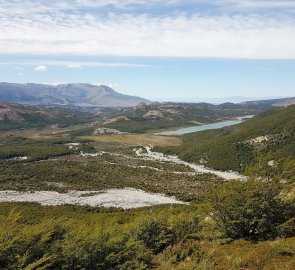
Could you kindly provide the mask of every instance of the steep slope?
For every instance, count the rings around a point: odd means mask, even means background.
[[[272,179],[273,178],[283,179],[287,181],[295,181],[295,104],[286,108],[278,107],[262,113],[252,119],[248,120],[241,124],[234,126],[216,130],[204,131],[183,136],[183,146],[166,148],[166,152],[178,154],[182,159],[204,164],[216,169],[227,170],[236,170],[248,175],[259,176]]]
[[[14,102],[32,105],[59,105],[74,106],[91,107],[95,106],[100,107],[123,107],[134,106],[141,102],[149,102],[149,101],[139,97],[125,95],[118,93],[109,87],[101,85],[100,86],[82,83],[66,84],[62,84],[55,86],[50,85],[27,83],[29,84],[0,83],[0,101],[5,102]]]

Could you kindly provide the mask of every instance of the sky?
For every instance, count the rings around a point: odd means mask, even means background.
[[[145,97],[152,100],[193,101],[221,98],[225,100],[231,97],[257,98],[295,96],[295,0],[130,0],[70,0],[66,1],[46,0],[0,0],[0,81],[25,83],[29,82],[50,84],[84,82],[107,85],[122,93]]]

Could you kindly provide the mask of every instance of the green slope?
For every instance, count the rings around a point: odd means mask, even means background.
[[[200,162],[216,169],[238,171],[248,175],[262,176],[268,178],[278,178],[290,181],[295,181],[295,105],[284,108],[275,108],[260,114],[252,119],[241,124],[216,130],[212,130],[190,134],[183,136],[183,145],[176,147],[164,148],[165,152],[178,154],[182,159],[199,163]]]

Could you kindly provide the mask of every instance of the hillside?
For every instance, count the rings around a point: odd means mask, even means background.
[[[10,130],[22,128],[41,127],[48,125],[66,126],[72,124],[96,122],[92,126],[86,128],[82,127],[81,134],[90,135],[97,129],[106,130],[113,130],[118,133],[125,132],[138,133],[168,128],[173,128],[181,126],[187,126],[200,125],[204,123],[211,123],[234,118],[240,116],[259,113],[261,110],[259,106],[243,106],[230,103],[219,105],[214,105],[206,103],[191,104],[177,103],[157,103],[147,104],[143,102],[135,106],[129,108],[111,107],[81,107],[72,105],[66,106],[30,105],[14,103],[0,103],[0,130]]]
[[[268,269],[293,270],[295,266],[295,236],[294,215],[295,203],[289,198],[291,184],[262,181],[255,179],[226,181],[210,173],[198,174],[186,165],[146,158],[142,145],[157,145],[180,154],[191,154],[183,157],[197,160],[196,154],[207,153],[209,166],[221,167],[227,165],[235,169],[235,158],[243,160],[247,166],[240,168],[244,173],[269,177],[277,176],[291,182],[294,177],[294,145],[295,105],[287,108],[275,108],[237,126],[220,130],[216,130],[183,136],[183,146],[165,148],[165,145],[175,146],[181,144],[180,138],[147,134],[82,136],[67,132],[59,133],[54,128],[51,133],[47,126],[45,135],[39,134],[35,128],[30,134],[25,130],[1,132],[0,163],[0,233],[1,237],[0,254],[0,264],[3,269],[88,269],[112,269],[119,270],[140,269],[175,270],[198,269],[214,270],[237,269]],[[78,116],[88,121],[95,116],[66,109],[39,107],[15,104],[2,104],[2,121],[34,124],[36,120],[59,123],[64,117],[76,122]],[[171,196],[189,204],[173,204],[153,205],[135,209],[119,209],[126,197],[118,195],[127,188]],[[106,196],[105,190],[116,191],[115,207],[105,204],[97,205],[71,204],[68,197],[78,192],[80,201],[92,199],[97,196]],[[61,195],[65,199],[59,202],[64,205],[38,205],[35,200],[20,201],[26,197],[38,197],[47,202],[58,201]],[[225,104],[216,114],[221,115],[237,105]],[[135,201],[146,200],[145,196],[129,195]],[[7,194],[18,194],[11,200],[7,200]],[[141,111],[146,105],[141,104],[137,109]],[[55,196],[48,200],[47,194]],[[155,104],[155,109],[164,105]],[[203,107],[212,107],[206,103]],[[217,157],[211,160],[212,154]],[[169,109],[165,105],[163,111]],[[202,111],[200,106],[198,114]]]
[[[182,159],[204,164],[215,169],[238,171],[248,175],[259,176],[271,179],[276,178],[283,179],[287,181],[295,181],[295,118],[295,105],[285,108],[279,107],[262,113],[257,116],[238,125],[216,130],[204,131],[183,136],[183,146],[166,148],[164,151],[178,154]]]
[[[101,122],[101,125],[104,127],[117,129],[121,131],[137,133],[155,130],[180,127],[181,126],[189,126],[200,125],[206,123],[212,123],[234,118],[240,116],[251,115],[256,114],[262,110],[262,107],[255,105],[241,105],[230,103],[226,103],[219,105],[215,105],[207,103],[153,103],[149,104],[141,103],[131,108],[127,108],[121,111],[114,116]]]
[[[0,131],[12,130],[17,129],[24,128],[43,127],[49,125],[55,125],[59,127],[62,127],[74,124],[90,122],[99,119],[104,115],[104,112],[98,113],[96,115],[84,112],[81,112],[65,108],[55,107],[49,107],[33,106],[11,103],[0,103]]]
[[[150,102],[142,98],[121,94],[115,91],[110,87],[102,85],[99,86],[86,83],[61,84],[56,86],[51,85],[27,83],[28,84],[6,83],[0,83],[0,102],[13,102],[32,105],[55,105],[89,107],[123,107],[134,106],[141,102]]]

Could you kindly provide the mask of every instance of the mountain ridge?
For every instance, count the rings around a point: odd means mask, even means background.
[[[257,105],[269,107],[283,106],[281,107],[289,106],[295,104],[295,97],[287,97],[285,98],[278,98],[270,99],[254,100],[241,102],[238,104],[249,105]]]
[[[113,89],[104,85],[99,85],[99,86],[87,83],[73,83],[53,85],[29,83],[23,84],[2,82],[0,85],[0,102],[13,102],[31,105],[46,105],[69,106],[92,107],[127,107],[134,106],[142,102],[149,103],[151,102],[149,100],[139,97],[129,95],[125,95],[117,92]]]

